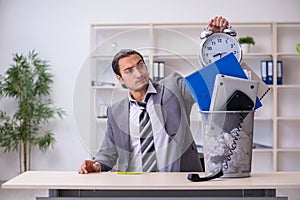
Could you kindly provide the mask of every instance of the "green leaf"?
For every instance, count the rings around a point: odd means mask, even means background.
[[[47,130],[48,131],[45,131],[44,135],[36,138],[35,143],[36,141],[36,144],[41,151],[46,151],[49,147],[53,147],[55,143],[55,139],[53,133],[51,131]]]

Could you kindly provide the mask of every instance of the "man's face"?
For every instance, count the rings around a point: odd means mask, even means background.
[[[145,90],[146,92],[149,81],[149,77],[147,69],[145,64],[140,56],[136,54],[134,54],[127,57],[119,59],[119,64],[120,72],[121,76],[117,75],[116,76],[120,83],[126,86],[130,91],[135,92],[139,92]]]

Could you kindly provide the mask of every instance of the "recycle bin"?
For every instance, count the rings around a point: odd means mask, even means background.
[[[217,172],[223,169],[224,177],[249,177],[251,172],[252,155],[253,135],[254,115],[254,111],[200,111],[202,123],[203,143],[203,147],[205,170],[206,176]]]

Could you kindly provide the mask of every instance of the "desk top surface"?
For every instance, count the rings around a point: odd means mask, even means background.
[[[260,173],[252,173],[250,178],[220,178],[204,182],[192,182],[187,179],[187,173],[145,173],[137,175],[120,175],[113,172],[94,173],[86,174],[79,174],[74,171],[29,171],[19,175],[4,183],[3,182],[2,188],[13,189],[84,189],[107,190],[186,190],[233,189],[269,189],[292,188],[300,188],[300,172],[282,172]],[[201,177],[205,175],[200,172]]]

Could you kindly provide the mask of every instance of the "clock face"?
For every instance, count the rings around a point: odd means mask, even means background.
[[[210,36],[206,39],[201,42],[200,47],[200,55],[199,55],[201,63],[205,66],[206,66],[212,63],[228,54],[232,52],[240,63],[242,55],[240,46],[237,40],[231,36],[227,34],[221,33],[215,33]]]

